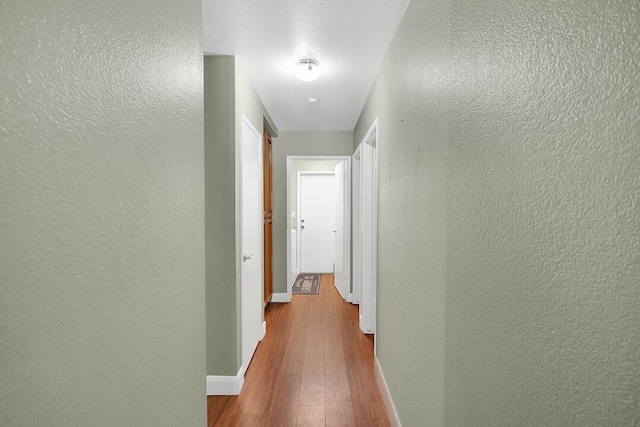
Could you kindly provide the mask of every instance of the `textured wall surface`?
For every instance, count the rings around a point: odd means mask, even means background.
[[[240,179],[242,115],[246,116],[255,128],[262,134],[265,120],[277,137],[277,128],[247,79],[244,71],[234,56],[205,56],[205,163],[206,174],[207,294],[207,375],[236,375],[241,365],[241,341],[240,242],[240,205]]]
[[[445,214],[446,192],[446,152],[448,133],[446,112],[443,105],[448,95],[441,81],[449,52],[447,32],[448,18],[446,3],[438,1],[410,3],[354,132],[354,144],[358,145],[377,116],[379,121],[378,132],[379,180],[378,231],[377,355],[404,426],[443,426],[444,408],[444,362],[446,221]]]
[[[452,18],[455,79],[449,157],[447,296],[447,357],[446,416],[449,425],[515,425],[572,426],[601,425],[631,426],[640,424],[640,30],[640,5],[636,0],[567,2],[544,4],[525,1],[453,2]]]
[[[636,1],[528,2],[453,0],[449,2],[411,2],[353,134],[357,145],[376,116],[380,121],[378,356],[404,426],[640,425],[640,184],[640,7]]]
[[[206,272],[207,284],[206,288],[207,326],[207,375],[233,375],[237,374],[237,347],[236,343],[239,311],[236,304],[235,211],[235,175],[235,59],[230,56],[204,56],[205,163],[206,223]]]
[[[205,375],[203,106],[202,102],[201,3],[196,1],[179,2],[136,0],[106,2],[58,1],[43,2],[4,2],[0,7],[0,200],[0,426],[151,426],[202,425],[206,422]]]
[[[286,156],[291,155],[343,155],[350,156],[353,152],[352,147],[353,133],[349,131],[323,131],[299,132],[281,131],[278,138],[273,138],[273,270],[274,280],[273,284],[275,293],[287,293],[287,287],[286,240],[288,236],[286,217],[287,213],[286,198]]]

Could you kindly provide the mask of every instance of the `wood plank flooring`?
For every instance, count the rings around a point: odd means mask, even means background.
[[[358,325],[358,306],[343,301],[334,286],[332,275],[321,275],[320,295],[294,295],[290,304],[268,304],[265,314],[267,334],[258,347],[245,376],[245,383],[240,396],[208,396],[208,427],[251,426],[324,426],[341,427],[390,426],[382,397],[375,381],[372,340],[360,332]]]

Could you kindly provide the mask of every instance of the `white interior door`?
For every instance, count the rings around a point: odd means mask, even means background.
[[[298,218],[300,262],[300,273],[332,273],[334,269],[334,255],[335,251],[334,230],[334,222],[335,186],[333,173],[311,172],[300,172],[298,182]]]
[[[346,172],[347,166],[346,161],[341,161],[334,169],[335,202],[334,231],[335,259],[334,284],[343,299],[347,300],[347,279],[346,275],[345,248],[345,198],[348,194],[346,186],[347,182],[346,177]]]
[[[257,345],[261,338],[262,322],[263,278],[263,202],[262,194],[263,190],[263,178],[261,160],[262,143],[260,134],[244,116],[243,118],[242,135],[241,194],[241,281],[242,357],[243,369],[247,369]]]

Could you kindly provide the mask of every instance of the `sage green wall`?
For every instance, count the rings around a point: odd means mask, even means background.
[[[51,0],[46,2],[4,2],[0,9],[0,118],[0,243],[0,426],[149,426],[202,425],[206,424],[205,373],[205,310],[202,31],[201,2],[193,0],[182,2],[137,0],[97,2]]]
[[[205,152],[206,184],[207,297],[207,375],[236,375],[242,363],[241,339],[240,282],[240,173],[242,130],[242,114],[246,116],[255,128],[262,134],[264,121],[268,122],[271,130],[277,137],[277,128],[249,82],[241,65],[234,56],[205,56]]]
[[[206,296],[207,318],[207,374],[233,375],[237,374],[237,348],[238,312],[236,303],[235,214],[235,182],[236,178],[235,147],[235,59],[231,56],[204,56],[205,160],[206,228],[206,275],[207,279]]]
[[[353,133],[349,131],[281,131],[278,138],[273,139],[273,259],[274,293],[287,293],[286,239],[288,239],[287,221],[286,186],[286,156],[291,155],[343,155],[350,156],[353,152],[352,146],[353,142]]]
[[[640,423],[640,310],[640,215],[637,208],[640,191],[640,96],[640,10],[635,1],[540,2],[451,0],[411,2],[393,42],[354,133],[358,143],[375,117],[380,117],[378,356],[404,426],[633,425]]]
[[[409,5],[390,48],[354,131],[354,149],[360,143],[374,121],[378,117],[378,219],[377,322],[376,327],[377,355],[403,426],[442,426],[444,422],[446,246],[446,170],[448,135],[447,115],[443,104],[451,94],[444,82],[440,82],[443,64],[451,54],[447,35],[448,18],[447,3],[433,1],[419,2],[413,1]]]

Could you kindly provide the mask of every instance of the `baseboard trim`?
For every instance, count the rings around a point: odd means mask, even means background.
[[[261,335],[260,342],[265,337],[266,333],[266,321],[263,321],[261,331]]]
[[[291,296],[287,293],[273,293],[272,296],[271,302],[276,303],[287,303],[291,301]]]
[[[385,379],[380,365],[377,357],[374,357],[375,373],[376,380],[384,401],[385,407],[389,416],[392,427],[401,427],[401,424]]]
[[[208,375],[206,378],[206,391],[207,395],[239,395],[243,387],[245,370],[243,365],[236,376],[218,376]]]

